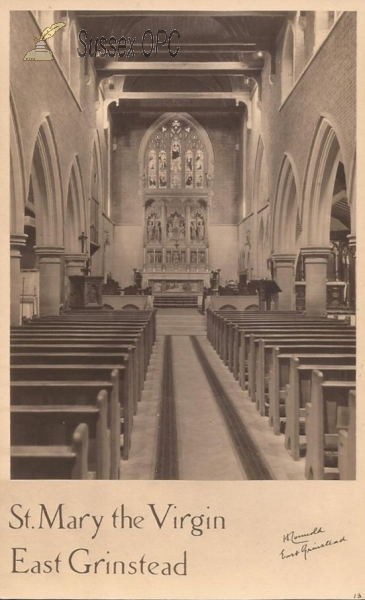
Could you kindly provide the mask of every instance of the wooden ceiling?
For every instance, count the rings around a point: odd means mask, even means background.
[[[113,35],[118,41],[121,36],[136,38],[133,44],[134,55],[121,57],[97,56],[93,61],[100,80],[118,75],[125,77],[123,91],[136,94],[136,99],[143,94],[148,105],[148,94],[178,92],[190,94],[193,99],[200,92],[216,95],[245,90],[250,93],[250,87],[258,80],[268,54],[273,55],[277,37],[288,14],[284,11],[238,11],[233,12],[169,11],[76,11],[80,29],[87,31],[88,41],[104,36],[108,40]],[[173,29],[179,32],[180,38],[175,34],[171,41],[173,51],[180,48],[175,58],[170,55],[166,44],[148,57],[143,55],[142,36],[148,28],[156,36],[158,30],[165,30],[168,36]],[[145,45],[147,52],[151,47],[151,36],[147,35]],[[221,95],[221,102],[226,106],[234,105]]]

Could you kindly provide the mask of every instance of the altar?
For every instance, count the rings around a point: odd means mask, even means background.
[[[193,273],[189,272],[181,273],[176,272],[172,273],[143,272],[142,279],[142,283],[143,287],[151,287],[152,295],[166,294],[177,295],[183,294],[202,295],[204,287],[209,287],[210,283],[210,273],[203,272],[199,273]]]

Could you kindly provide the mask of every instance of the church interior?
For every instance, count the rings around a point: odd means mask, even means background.
[[[18,41],[10,62],[10,319],[11,478],[16,479],[245,480],[356,479],[356,13],[349,11],[129,11],[11,11],[10,38]],[[64,24],[47,36],[53,24]]]

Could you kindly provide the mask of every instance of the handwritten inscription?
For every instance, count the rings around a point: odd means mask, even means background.
[[[331,546],[337,545],[349,540],[344,536],[338,539],[324,539],[323,536],[327,532],[321,527],[314,527],[312,530],[306,533],[297,533],[293,530],[283,535],[283,543],[289,545],[280,551],[280,556],[283,560],[302,556],[306,560],[311,553],[317,550],[322,550]]]

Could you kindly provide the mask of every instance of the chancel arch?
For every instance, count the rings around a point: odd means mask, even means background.
[[[209,283],[209,209],[213,195],[212,185],[213,179],[213,153],[210,141],[204,129],[191,117],[184,113],[168,113],[159,118],[147,132],[140,147],[139,158],[142,203],[144,212],[144,262],[143,266],[144,282],[152,287],[154,293],[169,291],[202,293],[203,285]],[[167,274],[179,276],[176,281]],[[163,274],[159,278],[156,273]]]

